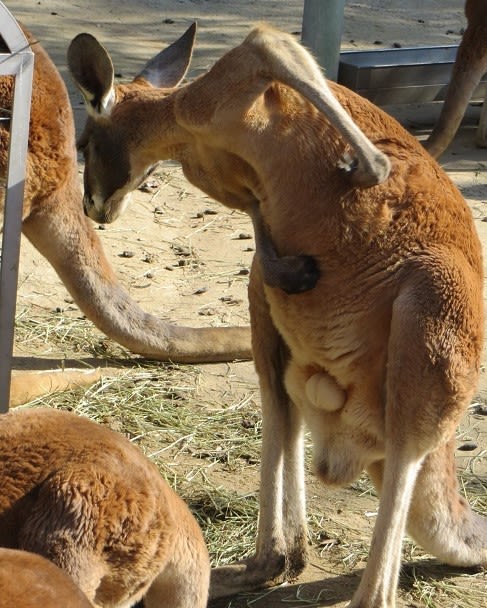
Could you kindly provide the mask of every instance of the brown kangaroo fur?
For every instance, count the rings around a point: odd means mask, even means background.
[[[467,27],[462,37],[458,50],[446,96],[438,121],[425,144],[426,148],[436,159],[444,152],[451,142],[457,131],[469,102],[482,77],[487,71],[487,0],[466,0],[465,7],[465,13],[467,20]],[[479,147],[487,147],[487,99],[483,105],[479,126],[476,135],[476,142]]]
[[[49,559],[68,574],[95,607],[130,607],[144,596],[145,607],[204,608],[207,602],[210,573],[209,556],[199,527],[187,506],[168,486],[155,466],[126,438],[85,418],[63,411],[39,408],[13,411],[0,417],[0,488],[0,546],[33,552]]]
[[[114,213],[125,204],[125,196],[152,163],[162,159],[177,159],[191,182],[227,206],[258,215],[278,256],[312,256],[320,273],[314,289],[294,295],[265,284],[259,249],[252,267],[249,290],[253,352],[262,395],[263,431],[259,525],[256,554],[243,562],[213,570],[211,596],[216,597],[275,583],[301,572],[306,560],[306,529],[302,439],[304,424],[312,431],[315,473],[327,484],[346,484],[368,469],[382,496],[366,570],[350,605],[354,608],[394,608],[402,541],[406,528],[427,550],[454,565],[487,564],[487,521],[473,512],[458,491],[451,438],[476,388],[483,339],[482,276],[481,248],[468,207],[455,186],[422,146],[391,117],[349,90],[324,79],[317,64],[293,37],[263,25],[253,30],[241,45],[224,55],[211,70],[190,84],[162,89],[166,77],[177,54],[155,57],[131,84],[113,87],[113,69],[107,51],[88,33],[75,37],[68,52],[69,68],[86,98],[89,115],[82,140],[87,163],[85,204],[97,214]],[[116,142],[119,147],[117,180],[106,179],[106,167],[114,160],[99,149],[102,143],[108,150]]]
[[[92,608],[92,605],[68,575],[48,560],[38,555],[24,551],[0,548],[0,608]]]
[[[105,334],[133,352],[148,358],[176,362],[207,362],[251,358],[250,332],[248,327],[188,328],[167,323],[143,311],[124,290],[118,281],[104,253],[91,221],[83,214],[82,197],[76,157],[74,123],[67,91],[59,73],[45,52],[29,33],[25,32],[35,54],[35,63],[22,232],[52,265],[82,312]],[[5,175],[8,151],[8,124],[3,120],[0,124],[0,175]],[[11,107],[13,81],[11,77],[0,77],[0,108]],[[76,385],[88,380],[87,376],[74,370],[63,375],[65,381]],[[39,392],[31,376],[28,380],[32,395]],[[44,384],[49,372],[37,376]],[[0,210],[3,210],[3,200],[0,200]],[[13,402],[19,399],[12,393]],[[57,377],[51,381],[57,384]]]

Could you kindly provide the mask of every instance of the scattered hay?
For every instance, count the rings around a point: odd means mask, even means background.
[[[406,586],[411,590],[406,594],[414,607],[429,608],[443,608],[447,607],[458,608],[479,608],[487,604],[487,586],[485,582],[485,573],[468,573],[451,569],[447,572],[445,567],[438,566],[434,569],[425,565],[412,570],[411,574],[401,577],[402,587]]]
[[[17,315],[15,323],[15,343],[18,351],[36,352],[36,356],[54,356],[75,357],[88,356],[105,358],[129,358],[130,354],[122,347],[109,339],[101,332],[96,329],[85,317],[81,316],[78,309],[72,315],[59,309],[50,312],[43,310],[34,315],[31,310],[24,310]]]
[[[204,367],[153,363],[135,359],[100,333],[87,320],[46,313],[41,318],[21,313],[17,318],[17,344],[26,348],[44,346],[46,353],[52,348],[72,356],[118,357],[120,365],[130,356],[130,365],[115,378],[105,377],[94,386],[39,398],[26,407],[52,407],[73,411],[122,433],[139,446],[158,467],[165,478],[190,506],[202,528],[215,566],[230,563],[251,555],[254,551],[258,516],[258,473],[261,433],[260,411],[253,392],[242,387],[225,395],[226,405],[206,402],[198,390]],[[312,563],[327,564],[327,571],[348,576],[365,565],[377,506],[376,492],[365,474],[348,489],[350,496],[364,506],[359,518],[350,519],[347,498],[335,499],[332,490],[324,502],[322,496],[310,497],[308,508],[309,537]],[[480,574],[445,571],[443,566],[431,565],[431,558],[407,538],[403,549],[406,560],[414,564],[406,567],[401,578],[401,587],[411,606],[430,608],[477,608],[486,602],[487,589]],[[461,488],[472,505],[478,512],[487,513],[487,489],[485,480],[475,473],[477,460],[486,458],[482,451],[461,472]],[[281,601],[283,605],[316,607],[331,604],[324,589],[316,592],[296,585]],[[229,605],[250,607],[271,599],[274,589],[240,596]]]

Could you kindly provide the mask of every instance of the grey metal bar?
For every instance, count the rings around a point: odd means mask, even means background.
[[[338,73],[340,46],[343,27],[344,11],[345,0],[304,0],[304,6],[302,28],[302,43],[313,52],[319,63],[325,70],[326,77],[335,81]]]
[[[25,37],[21,29],[18,25],[15,19],[10,12],[2,2],[0,2],[0,32],[2,37],[11,53],[12,54],[23,51],[28,50],[29,46]]]
[[[30,108],[34,60],[34,56],[19,26],[4,5],[0,1],[0,33],[11,54],[0,54],[0,75],[10,75],[15,76],[13,101],[10,124],[9,149],[6,183],[0,274],[0,412],[8,412],[10,388],[15,315],[17,290],[18,272],[26,158],[28,141]]]

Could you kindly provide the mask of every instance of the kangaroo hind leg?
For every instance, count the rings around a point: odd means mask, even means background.
[[[370,468],[374,479],[381,490],[379,514],[376,522],[367,566],[350,608],[362,608],[366,606],[377,608],[393,608],[401,558],[401,546],[408,522],[417,520],[413,515],[418,494],[416,489],[418,477],[424,476],[433,462],[432,457],[453,433],[471,396],[474,384],[477,358],[475,353],[463,348],[462,327],[458,328],[450,323],[451,316],[444,314],[451,302],[436,301],[436,306],[432,306],[432,300],[423,298],[423,291],[429,286],[425,281],[404,288],[394,302],[391,320],[387,368],[385,410],[385,455],[382,475],[377,475],[381,467],[378,463]],[[462,315],[460,308],[454,322]]]

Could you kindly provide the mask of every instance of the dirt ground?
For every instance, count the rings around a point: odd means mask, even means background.
[[[142,191],[138,191],[128,212],[115,224],[98,231],[105,248],[125,288],[147,310],[186,325],[246,324],[248,320],[246,286],[254,245],[251,225],[246,216],[228,211],[189,185],[176,164],[165,163]],[[254,21],[267,21],[289,32],[301,32],[303,1],[293,0],[282,2],[267,0],[91,0],[67,2],[58,0],[9,0],[5,5],[36,34],[59,68],[69,87],[78,130],[85,119],[81,98],[66,74],[65,51],[72,37],[82,31],[93,32],[110,51],[118,78],[128,79],[138,71],[150,57],[181,34],[192,21],[197,19],[199,28],[190,79],[208,68],[224,52],[241,41]],[[346,2],[343,49],[448,44],[458,43],[464,23],[462,0],[365,0]],[[359,563],[352,572],[336,570],[320,547],[311,547],[311,563],[298,582],[272,591],[271,595],[243,597],[214,604],[220,606],[298,606],[315,605],[344,607],[355,589],[365,562]],[[442,157],[442,163],[472,207],[480,237],[487,242],[487,151],[476,149],[472,140],[479,108],[471,108],[452,148]],[[18,312],[35,315],[37,311],[56,311],[60,315],[77,315],[77,310],[49,264],[24,239],[22,245],[18,303]],[[199,388],[203,398],[230,402],[237,391],[249,391],[258,404],[259,399],[252,362],[205,366]],[[352,520],[370,538],[376,499],[346,490],[334,491],[334,504],[344,504],[335,514],[344,530]],[[468,466],[474,457],[477,475],[486,475],[487,423],[472,409],[466,417],[458,445],[470,439],[478,447],[471,452],[459,452],[459,465]],[[425,137],[439,111],[438,105],[412,106],[387,108],[419,136]],[[460,589],[487,590],[485,576],[467,576],[429,561],[422,563],[422,576],[434,580],[444,576]],[[64,355],[49,345],[31,352],[26,344],[16,346],[16,356],[55,359]],[[400,598],[406,606],[440,606],[409,595],[416,577],[410,576],[401,582]],[[309,501],[327,508],[327,492],[311,476],[308,481]],[[483,371],[478,400],[487,400],[487,379]],[[448,598],[442,607],[463,606],[461,599]],[[238,486],[237,478],[227,482]]]

